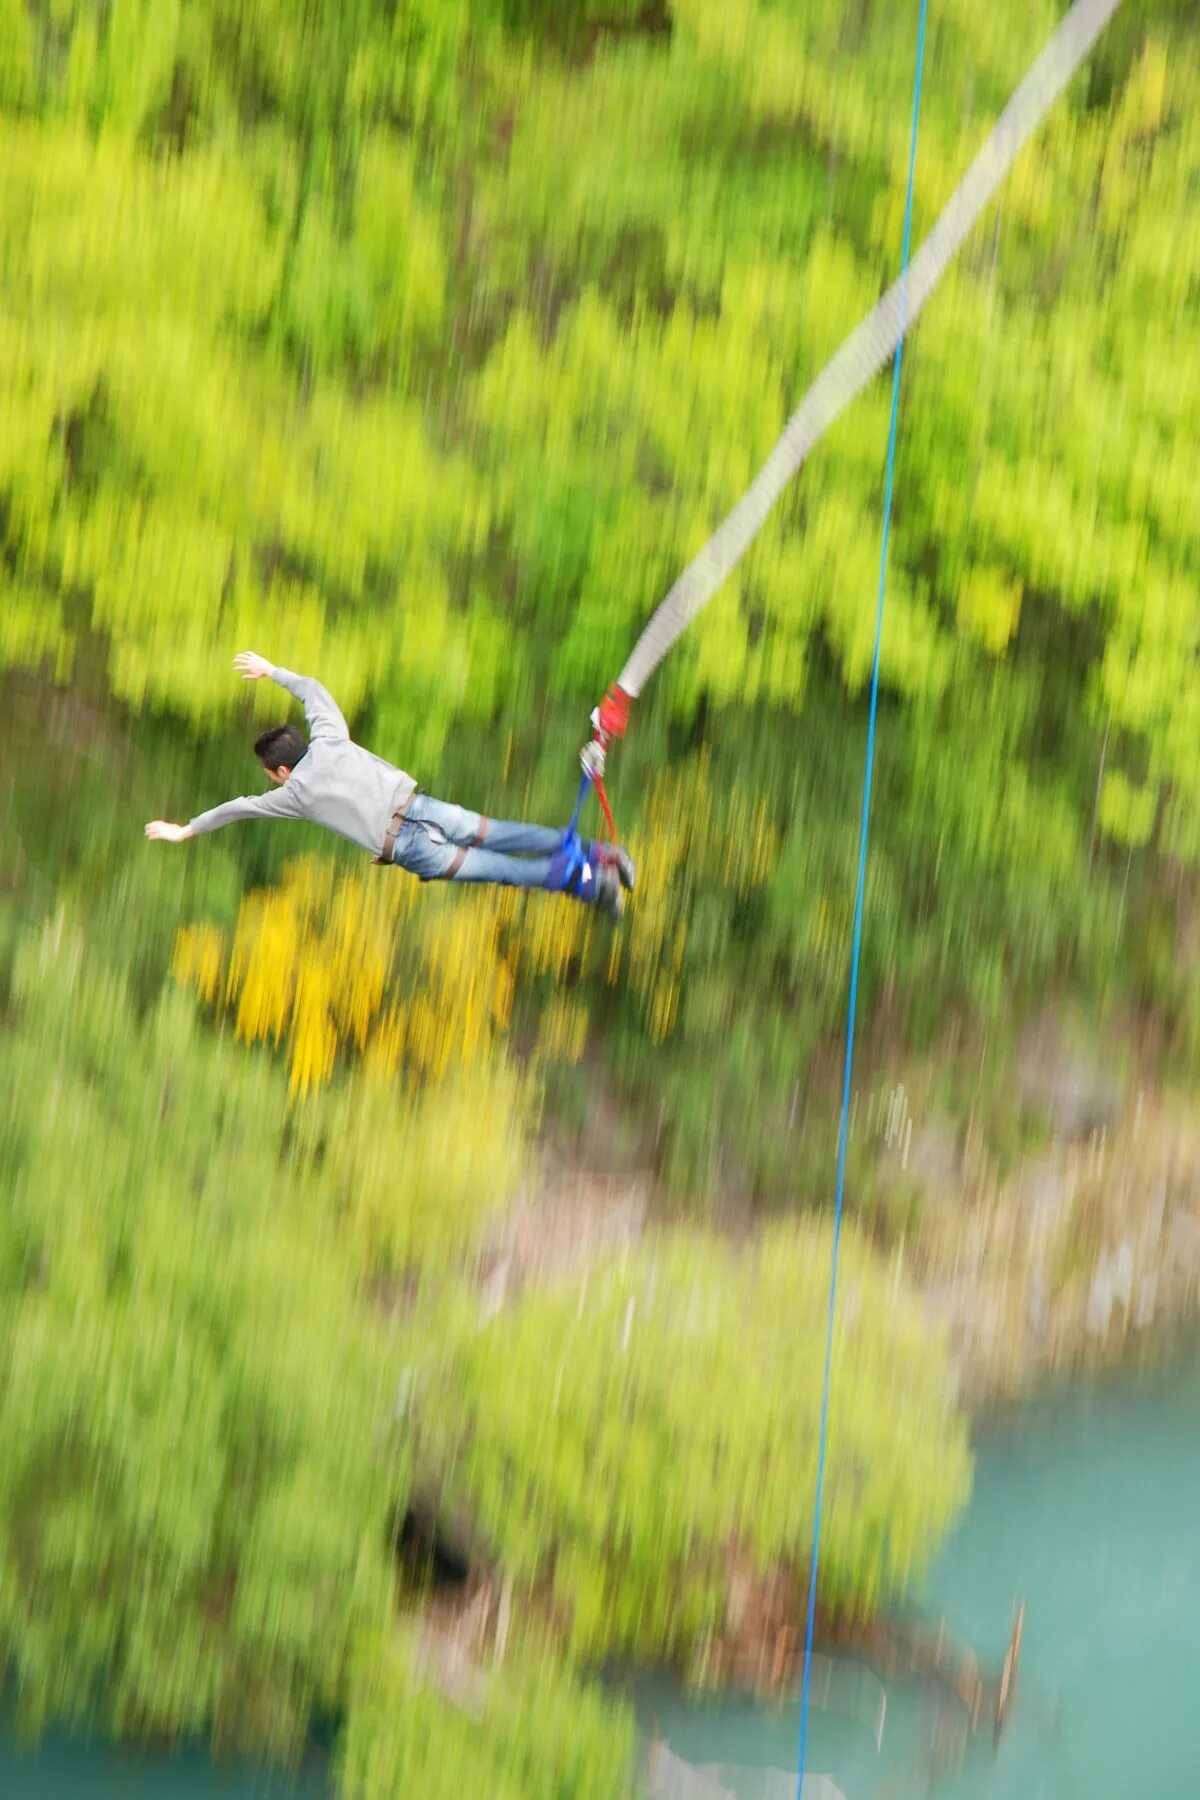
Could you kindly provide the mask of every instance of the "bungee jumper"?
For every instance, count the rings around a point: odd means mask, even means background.
[[[235,656],[234,666],[246,680],[271,679],[303,704],[309,736],[290,723],[270,728],[259,736],[253,748],[276,791],[233,799],[195,816],[185,826],[155,819],[144,827],[147,839],[179,843],[242,819],[308,819],[369,851],[377,864],[394,864],[426,880],[482,883],[563,893],[619,922],[636,877],[635,863],[621,844],[580,839],[575,828],[590,775],[586,764],[575,815],[566,830],[524,822],[495,820],[423,793],[410,775],[354,743],[339,707],[319,681],[276,666],[252,651]]]

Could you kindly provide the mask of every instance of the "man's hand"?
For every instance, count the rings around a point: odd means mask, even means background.
[[[145,824],[145,836],[150,840],[176,843],[188,840],[193,836],[190,826],[176,824],[160,820],[156,820]]]
[[[233,661],[233,667],[240,672],[245,680],[256,680],[272,677],[275,666],[262,656],[252,652],[245,652],[237,654]]]

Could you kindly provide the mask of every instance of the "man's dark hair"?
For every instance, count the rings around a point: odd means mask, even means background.
[[[302,733],[294,725],[287,724],[267,729],[259,736],[254,745],[255,754],[266,769],[275,770],[281,767],[294,768],[306,753],[307,743]]]

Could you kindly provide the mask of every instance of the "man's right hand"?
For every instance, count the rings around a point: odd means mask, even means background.
[[[182,825],[159,820],[146,823],[145,834],[149,840],[177,843],[188,840],[193,834],[189,825]]]
[[[262,656],[252,652],[245,652],[237,654],[233,661],[233,667],[240,672],[245,680],[256,680],[272,677],[275,666]]]

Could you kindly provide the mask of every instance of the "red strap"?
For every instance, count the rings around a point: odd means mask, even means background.
[[[615,844],[618,842],[617,833],[613,816],[606,792],[603,778],[597,775],[593,779],[593,784],[602,809],[611,841]]]

